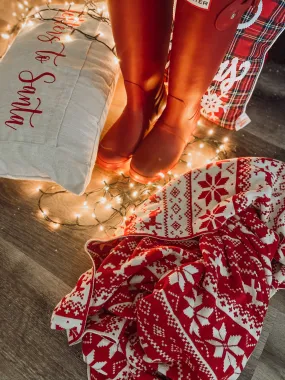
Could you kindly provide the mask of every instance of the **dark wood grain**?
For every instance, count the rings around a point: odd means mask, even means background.
[[[265,349],[258,363],[255,371],[253,375],[252,380],[284,380],[285,378],[285,371],[284,360],[276,359],[275,355],[271,352],[266,349]]]
[[[0,313],[0,342],[1,346],[0,361],[0,376],[1,380],[21,379],[26,380],[51,380],[58,379],[75,380],[86,379],[86,368],[81,358],[80,347],[67,347],[65,334],[53,332],[49,329],[51,312],[58,299],[71,289],[62,280],[51,273],[12,244],[0,237],[0,279],[1,304]]]

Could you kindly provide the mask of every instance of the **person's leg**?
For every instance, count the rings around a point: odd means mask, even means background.
[[[108,0],[108,5],[115,42],[127,94],[127,105],[121,116],[100,142],[97,163],[107,169],[115,169],[120,167],[129,160],[149,127],[154,115],[162,111],[166,103],[166,96],[163,81],[165,67],[169,48],[170,36],[173,19],[173,0]]]
[[[170,70],[169,93],[166,108],[155,126],[137,150],[131,162],[130,175],[139,182],[145,182],[159,178],[157,173],[169,171],[178,161],[186,145],[199,117],[200,102],[202,97],[214,76],[233,38],[242,15],[252,4],[254,0],[205,0],[207,1],[197,0],[197,4],[210,4],[210,8],[206,10],[195,6],[186,0],[178,0],[175,21],[173,41],[173,46],[170,59]]]

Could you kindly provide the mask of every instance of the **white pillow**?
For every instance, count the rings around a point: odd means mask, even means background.
[[[120,67],[116,62],[114,54],[104,45],[96,41],[89,40],[79,32],[72,33],[72,41],[66,41],[66,36],[70,34],[69,27],[62,31],[63,25],[52,21],[43,21],[38,19],[23,28],[0,63],[0,177],[37,180],[54,181],[73,193],[82,194],[89,183],[96,158],[99,140],[113,95]],[[112,47],[114,43],[110,26],[85,15],[85,20],[78,28],[94,36],[101,32],[100,39]],[[41,13],[44,18],[60,17],[61,13],[50,10]],[[71,10],[82,10],[84,5],[74,5]],[[52,5],[52,7],[64,9],[62,5]],[[61,51],[63,56],[56,56]]]

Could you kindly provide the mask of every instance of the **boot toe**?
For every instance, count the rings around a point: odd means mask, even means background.
[[[138,182],[143,183],[154,182],[159,180],[162,178],[162,174],[172,169],[178,161],[180,156],[181,147],[175,147],[171,146],[171,142],[162,145],[164,146],[158,147],[156,143],[156,149],[149,149],[152,144],[148,145],[146,140],[134,155],[131,161],[130,170],[130,176]]]
[[[97,164],[104,169],[111,170],[115,170],[120,168],[127,164],[130,158],[125,156],[121,155],[117,152],[111,148],[108,148],[100,144],[97,156]]]
[[[139,161],[138,160],[138,165],[132,160],[129,173],[131,178],[135,181],[144,184],[146,184],[150,182],[154,182],[160,179],[160,176],[156,173],[154,171],[148,170],[147,171],[145,167],[139,167],[141,166]]]
[[[144,183],[158,181],[163,177],[163,174],[172,169],[177,164],[186,145],[188,139],[183,138],[177,129],[168,127],[162,120],[159,120],[154,128],[144,140],[133,156],[130,165],[130,176],[138,182]]]

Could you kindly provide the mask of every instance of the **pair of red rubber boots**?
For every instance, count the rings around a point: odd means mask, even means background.
[[[121,169],[130,162],[130,176],[138,182],[145,183],[159,179],[162,173],[169,171],[178,161],[189,140],[199,118],[201,98],[207,89],[219,66],[234,35],[243,13],[255,4],[256,0],[177,0],[170,63],[170,71],[168,96],[164,86],[164,74],[168,55],[173,18],[174,0],[108,0],[108,4],[114,36],[127,96],[127,104],[121,116],[100,142],[97,163],[103,168],[109,170]]]

